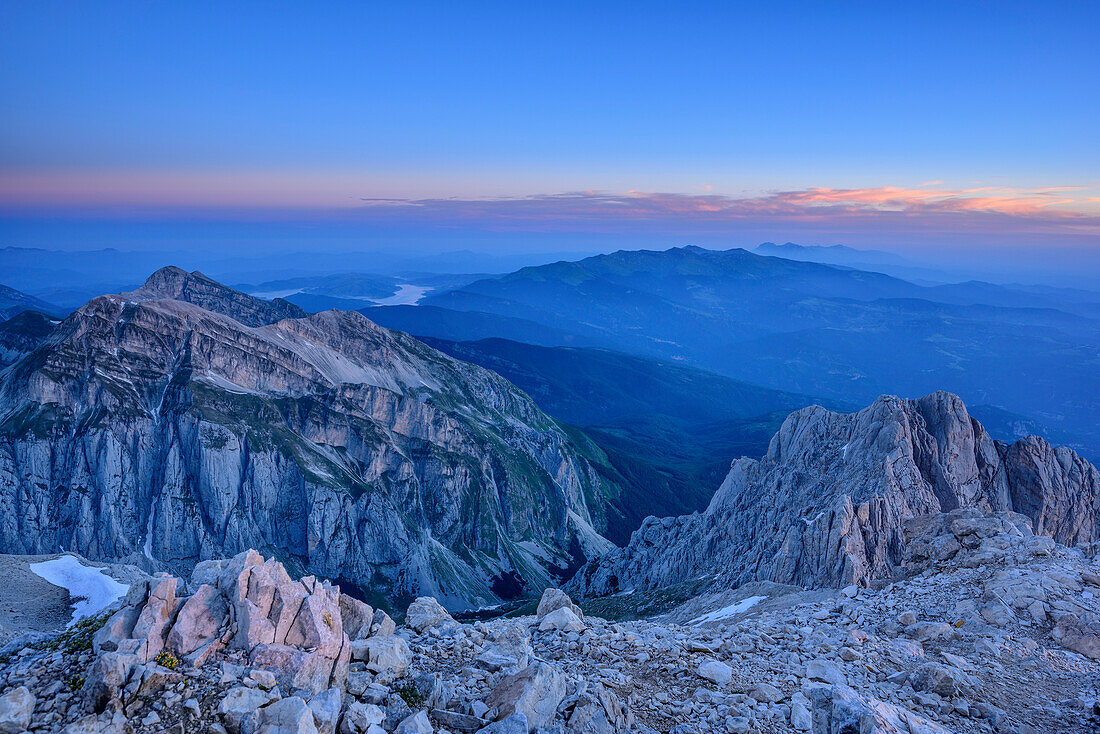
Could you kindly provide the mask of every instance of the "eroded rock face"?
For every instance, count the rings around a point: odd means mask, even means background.
[[[169,648],[183,655],[187,655],[207,644],[216,637],[229,612],[228,600],[214,587],[203,583],[182,605],[166,641]]]
[[[914,401],[885,396],[857,414],[837,414],[816,406],[792,413],[772,440],[767,455],[760,460],[738,459],[704,513],[681,517],[646,520],[626,548],[589,562],[566,587],[591,596],[627,589],[653,589],[716,573],[719,585],[736,586],[756,579],[804,586],[861,584],[893,576],[906,557],[906,521],[966,507],[982,513],[1017,512],[1034,522],[1035,532],[1067,544],[1096,540],[1100,531],[1100,475],[1095,468],[1068,449],[1055,449],[1034,436],[1009,445],[993,441],[956,396],[940,392]],[[956,552],[955,539],[942,538],[943,547],[926,549],[929,555],[947,557]]]
[[[1054,447],[1039,437],[1029,436],[1001,449],[1012,503],[1012,509],[1031,518],[1037,534],[1047,536],[1064,545],[1072,545],[1100,540],[1100,474],[1095,467],[1066,447]]]
[[[604,509],[585,500],[616,492],[570,440],[527,396],[493,373],[448,357],[401,333],[380,328],[359,313],[334,311],[308,316],[290,304],[262,301],[193,274],[167,268],[134,293],[93,299],[58,326],[44,342],[2,373],[0,391],[0,552],[39,553],[66,547],[93,559],[116,560],[186,576],[201,559],[231,556],[250,547],[275,548],[314,574],[351,581],[384,594],[429,594],[451,609],[498,603],[494,580],[514,577],[531,590],[557,583],[553,569],[575,566],[574,550],[591,555],[612,547],[598,533],[605,523]]]

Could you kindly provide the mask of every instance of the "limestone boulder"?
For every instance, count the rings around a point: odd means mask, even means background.
[[[21,686],[12,690],[0,697],[0,734],[17,734],[29,728],[36,701],[36,698],[27,687]]]
[[[257,727],[254,734],[318,734],[314,719],[313,712],[304,700],[296,695],[272,703],[258,710],[255,716]]]
[[[83,697],[85,710],[94,713],[99,713],[105,710],[110,702],[118,699],[123,688],[128,682],[135,668],[140,664],[138,656],[109,651],[101,653],[93,663],[81,692]]]
[[[136,654],[142,662],[148,662],[163,650],[173,614],[176,608],[176,590],[178,579],[169,576],[156,579],[150,586],[147,598],[137,617],[130,635],[137,643],[129,649],[120,644],[119,649]]]
[[[339,608],[343,630],[350,640],[357,640],[369,636],[374,616],[374,610],[368,605],[342,592],[339,596]]]
[[[458,624],[438,601],[431,597],[419,597],[408,607],[406,615],[406,625],[419,633],[423,633],[432,629],[441,630],[453,628]]]
[[[259,709],[277,699],[274,693],[255,688],[238,686],[228,690],[219,704],[217,712],[230,734],[244,734],[254,728],[254,716]]]
[[[366,703],[354,702],[349,705],[342,718],[339,729],[340,734],[364,734],[374,727],[378,727],[386,718],[384,711],[377,705]]]
[[[554,631],[575,632],[581,633],[587,628],[584,622],[568,607],[561,607],[550,612],[545,616],[541,620],[538,628],[540,632]]]
[[[552,664],[539,662],[535,663],[516,673],[502,678],[484,702],[498,711],[498,719],[504,719],[521,712],[527,719],[529,732],[537,728],[549,724],[565,695],[566,683],[565,676]]]
[[[550,613],[561,608],[568,608],[575,614],[578,619],[583,619],[583,612],[563,590],[552,587],[546,589],[543,594],[538,605],[536,615],[537,619],[541,620]]]
[[[719,685],[724,685],[730,682],[732,678],[732,669],[729,665],[717,660],[709,659],[700,663],[697,669],[698,675]]]
[[[978,689],[980,685],[976,678],[955,667],[933,662],[927,662],[917,667],[909,676],[909,681],[914,690],[935,693],[945,698],[964,697],[972,696]]]
[[[518,713],[501,720],[493,722],[486,726],[477,730],[475,734],[527,734],[529,728],[526,716],[522,713]]]
[[[411,651],[407,642],[401,637],[376,635],[370,638],[351,643],[352,659],[364,661],[368,669],[376,673],[391,673],[397,675],[403,674],[409,668],[412,658]]]
[[[312,697],[309,702],[309,707],[313,715],[314,724],[319,734],[334,734],[339,720],[343,701],[343,695],[339,688],[329,688]]]
[[[379,609],[375,611],[370,629],[370,635],[380,635],[384,636],[393,635],[396,630],[396,625],[394,621],[385,611]]]
[[[475,658],[475,665],[491,672],[497,672],[503,670],[511,672],[524,668],[529,664],[531,652],[530,641],[530,632],[526,625],[516,624],[510,624],[497,632],[491,644],[485,647]]]
[[[339,678],[340,667],[337,660],[318,650],[301,649],[292,645],[257,645],[250,654],[249,659],[254,666],[272,672],[281,686],[287,689],[303,689],[317,694],[333,685],[339,685],[343,683]]]
[[[425,711],[418,711],[399,722],[395,730],[395,734],[433,734],[434,729]]]
[[[1100,660],[1100,622],[1095,619],[1083,619],[1073,614],[1065,614],[1060,617],[1052,632],[1053,639],[1067,649],[1073,650],[1094,660]]]

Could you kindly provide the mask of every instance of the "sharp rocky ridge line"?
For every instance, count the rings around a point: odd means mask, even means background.
[[[862,584],[895,576],[905,554],[904,525],[911,518],[963,508],[1022,513],[1034,523],[1035,531],[1065,545],[1092,544],[1100,538],[1100,472],[1070,449],[1056,448],[1034,435],[1010,444],[994,441],[955,395],[940,392],[912,401],[886,395],[855,414],[839,414],[814,406],[792,413],[771,441],[767,454],[761,460],[737,459],[705,511],[688,516],[647,519],[625,547],[588,562],[567,585],[571,591],[588,596],[659,588],[701,577],[713,577],[713,586],[735,587],[757,579],[808,587]]]
[[[491,371],[455,360],[407,336],[377,326],[360,313],[331,311],[306,317],[296,306],[247,296],[200,275],[165,267],[135,292],[93,299],[54,329],[38,346],[0,374],[0,550],[15,553],[79,552],[87,557],[184,572],[199,560],[227,556],[253,546],[277,553],[294,568],[344,580],[393,597],[430,593],[454,609],[491,604],[516,593],[534,593],[557,582],[585,558],[612,547],[599,533],[607,521],[602,499],[617,491],[592,464],[597,450],[570,438],[523,393]]]

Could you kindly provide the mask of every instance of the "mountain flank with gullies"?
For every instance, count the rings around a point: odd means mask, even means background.
[[[586,557],[607,551],[608,500],[620,491],[598,448],[568,435],[520,391],[490,371],[451,358],[406,335],[378,327],[360,313],[332,311],[306,316],[292,304],[253,298],[199,275],[165,267],[134,292],[93,299],[52,330],[38,346],[0,373],[0,547],[10,553],[74,551],[94,559],[133,562],[150,569],[183,569],[254,546],[281,557],[291,567],[340,579],[392,600],[430,592],[453,608],[477,607],[536,592],[567,577]]]

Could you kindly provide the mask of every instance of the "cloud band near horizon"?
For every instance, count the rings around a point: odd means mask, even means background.
[[[855,229],[913,232],[1027,233],[1075,237],[1100,247],[1100,184],[1024,188],[989,186],[954,188],[935,183],[906,187],[838,188],[818,187],[735,196],[712,193],[623,192],[589,191],[494,197],[437,197],[363,196],[359,191],[384,189],[382,182],[347,176],[293,175],[217,175],[188,173],[93,176],[54,174],[0,176],[0,209],[9,216],[46,212],[55,216],[90,217],[136,216],[262,220],[301,219],[337,220],[390,226],[469,227],[494,231],[627,232],[637,226],[656,226],[681,235],[712,234],[741,225],[850,230]]]

